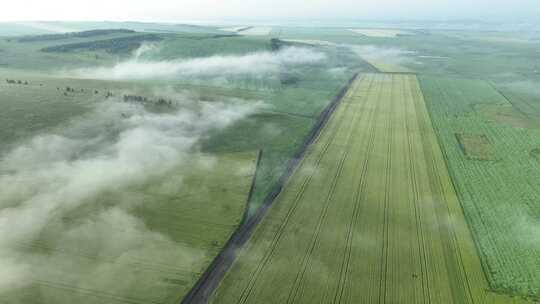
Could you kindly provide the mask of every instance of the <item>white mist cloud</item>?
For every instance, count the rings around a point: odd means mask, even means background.
[[[164,113],[152,113],[140,105],[109,100],[98,104],[92,113],[73,121],[62,130],[54,134],[44,134],[35,137],[4,155],[0,162],[0,283],[0,294],[22,284],[30,283],[30,277],[48,274],[53,275],[60,270],[51,267],[64,267],[69,274],[69,263],[54,255],[46,256],[25,253],[20,250],[21,244],[27,244],[39,235],[52,219],[91,202],[102,193],[144,183],[156,176],[181,165],[196,160],[196,146],[198,141],[211,131],[224,128],[257,111],[263,106],[262,102],[249,102],[236,100],[208,102],[181,100],[177,109]],[[121,210],[113,209],[103,211],[91,220],[61,232],[57,237],[59,242],[72,240],[99,246],[100,253],[109,253],[119,259],[144,250],[156,250],[155,257],[166,254],[180,258],[190,248],[181,248],[161,235],[147,230],[142,222]],[[94,271],[103,266],[102,272],[112,265],[95,265],[84,271]],[[204,158],[203,163],[210,166],[212,162]],[[99,284],[97,279],[91,284]]]
[[[513,91],[519,92],[528,95],[538,97],[540,97],[540,83],[531,80],[528,80],[524,81],[518,81],[502,83],[502,86],[506,87]]]
[[[167,61],[154,61],[141,59],[141,55],[148,50],[149,46],[143,46],[143,49],[138,50],[133,58],[110,67],[102,67],[79,69],[67,73],[72,76],[84,78],[118,80],[123,79],[145,79],[187,77],[200,77],[209,76],[213,77],[245,75],[256,77],[263,77],[279,73],[282,69],[293,66],[318,63],[326,59],[325,54],[307,48],[289,47],[276,52],[259,52],[238,56],[224,56],[220,55],[202,58],[183,59]]]
[[[401,64],[415,62],[410,56],[416,53],[414,52],[397,48],[391,48],[381,47],[373,45],[356,45],[351,47],[353,51],[363,58],[376,61],[381,61],[386,63],[399,65]]]

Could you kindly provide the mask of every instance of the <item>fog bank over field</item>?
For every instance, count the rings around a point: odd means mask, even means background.
[[[141,185],[174,168],[181,168],[184,163],[196,163],[198,159],[211,166],[212,162],[208,161],[197,152],[197,142],[211,131],[224,128],[254,113],[264,106],[262,102],[249,102],[238,100],[204,102],[188,99],[179,93],[176,108],[163,113],[155,113],[138,104],[109,100],[98,103],[94,111],[72,121],[57,132],[39,135],[11,150],[0,159],[0,263],[0,295],[18,286],[28,284],[32,278],[55,277],[63,272],[70,273],[69,261],[56,252],[44,254],[30,253],[23,249],[41,234],[53,219],[57,219],[81,206],[95,203],[96,197],[108,191],[120,190],[133,185]],[[57,244],[79,244],[98,247],[91,250],[118,261],[150,251],[153,256],[196,261],[200,256],[191,249],[170,241],[164,236],[148,230],[140,220],[117,207],[111,207],[89,217],[86,221],[62,229],[55,240]],[[81,286],[87,288],[94,284],[99,284],[99,277],[105,273],[115,274],[117,264],[92,265],[69,278],[57,277],[58,280],[85,280],[92,277],[91,272],[99,273],[94,282],[80,282]],[[119,288],[128,283],[117,282]]]
[[[360,56],[367,59],[377,61],[381,61],[390,64],[400,65],[415,62],[411,55],[415,54],[415,52],[398,48],[391,48],[383,47],[372,45],[351,45],[350,48]]]
[[[308,48],[288,47],[276,52],[256,52],[243,55],[219,55],[208,57],[171,60],[167,61],[159,61],[144,59],[142,55],[146,52],[154,50],[151,46],[145,45],[136,51],[131,59],[117,64],[111,67],[93,67],[64,72],[69,75],[81,78],[116,80],[133,79],[145,79],[191,77],[214,77],[243,75],[260,78],[278,74],[281,71],[294,66],[316,64],[322,61],[326,58],[325,54]]]

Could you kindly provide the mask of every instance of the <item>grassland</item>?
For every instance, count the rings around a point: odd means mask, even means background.
[[[3,294],[0,303],[142,303],[178,303],[221,248],[242,219],[254,173],[257,152],[215,155],[193,158],[190,167],[176,168],[156,177],[152,183],[134,186],[120,191],[110,191],[96,198],[94,202],[86,204],[51,220],[37,238],[19,241],[20,257],[29,260],[42,259],[46,265],[35,267],[32,282]],[[134,226],[121,215],[120,210],[137,218],[141,223]],[[106,244],[107,237],[98,234],[103,228],[116,244]],[[75,238],[76,233],[85,229],[85,233]],[[210,159],[214,165],[205,164]],[[128,250],[123,250],[128,242]]]
[[[374,75],[365,76],[355,83],[289,182],[216,292],[212,303],[487,303],[504,302],[510,300],[485,291],[487,285],[478,257],[450,179],[415,75]]]
[[[537,227],[540,210],[537,203],[539,199],[540,164],[534,156],[534,152],[540,145],[540,131],[532,125],[527,123],[528,117],[515,109],[508,120],[493,120],[493,111],[489,108],[498,107],[508,108],[513,106],[488,83],[480,80],[428,77],[422,77],[422,86],[430,112],[449,166],[450,171],[466,216],[474,236],[491,289],[497,292],[538,299],[540,294],[540,251],[538,245]],[[469,157],[461,150],[454,134],[463,133],[485,138],[484,142],[489,141],[491,158],[497,161],[484,161]],[[485,149],[476,145],[480,151]]]

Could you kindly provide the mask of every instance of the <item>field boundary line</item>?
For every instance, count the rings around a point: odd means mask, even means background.
[[[507,101],[511,107],[521,114],[528,118],[530,118],[529,114],[528,114],[514,104],[508,96],[496,87],[494,83],[491,81],[486,81],[493,90]],[[530,103],[525,103],[530,107],[532,107],[528,104]]]
[[[289,222],[289,220],[295,213],[299,203],[301,201],[306,189],[311,182],[315,172],[313,172],[302,181],[299,191],[295,195],[292,205],[288,210],[273,238],[268,250],[263,256],[252,275],[251,274],[247,285],[243,290],[240,296],[239,303],[245,303],[249,297],[259,276],[261,271],[265,268],[268,262],[274,255],[276,247],[281,239],[281,237]],[[322,150],[317,154],[315,154],[315,167],[318,168],[327,151],[334,140],[336,136],[331,136],[327,141],[322,143]],[[332,128],[321,129],[321,131],[314,139],[313,143],[318,142],[324,134],[329,133],[335,134],[342,126],[343,120],[339,120],[336,124],[331,126]],[[298,165],[299,167],[306,159],[302,158]],[[347,103],[347,107],[351,106]]]
[[[482,258],[483,253],[476,237],[475,236],[475,231],[473,225],[472,225],[463,205],[463,201],[464,199],[461,193],[459,186],[455,183],[456,175],[452,168],[450,166],[448,156],[444,147],[439,129],[433,124],[434,119],[432,113],[433,110],[430,103],[426,101],[423,91],[423,85],[421,79],[418,79],[419,93],[424,102],[430,121],[432,127],[436,136],[436,140],[444,160],[444,164],[449,175],[449,179],[458,201],[459,208],[463,215],[464,220],[467,226],[469,235],[476,251],[476,254],[479,260],[485,282],[487,283],[488,290],[493,292],[496,291],[487,275],[487,271],[488,265],[486,265],[485,258]],[[438,93],[442,96],[447,95],[443,91],[437,79],[436,84]]]
[[[331,204],[334,196],[338,181],[341,176],[345,162],[348,158],[351,151],[351,140],[356,131],[355,129],[358,122],[364,116],[364,112],[356,110],[353,114],[352,122],[348,132],[346,141],[343,145],[344,147],[341,153],[342,155],[338,163],[337,171],[335,173],[332,180],[331,186],[326,196],[324,205],[321,209],[321,214],[320,214],[308,248],[302,259],[302,268],[298,270],[295,280],[288,296],[287,303],[294,303],[299,293],[303,293],[302,282],[312,257],[313,252],[319,242],[319,234],[326,220],[326,215]],[[364,98],[359,101],[367,103],[368,99]],[[353,102],[349,100],[349,105],[353,105]],[[369,86],[371,87],[373,81],[372,79]],[[353,96],[349,96],[350,99]]]
[[[435,212],[438,224],[440,225],[438,230],[441,238],[446,238],[445,249],[449,249],[444,253],[446,268],[449,274],[453,280],[448,280],[451,294],[455,301],[466,299],[467,303],[475,303],[475,297],[471,287],[469,272],[464,263],[462,243],[459,238],[455,229],[455,218],[450,209],[450,203],[443,184],[444,180],[441,176],[441,171],[436,159],[437,152],[442,151],[437,137],[426,105],[425,100],[417,79],[416,78],[415,90],[419,98],[414,104],[420,133],[424,135],[421,139],[428,170],[427,169],[428,176],[431,176],[429,184],[432,193],[440,195],[443,203],[439,205],[435,205]],[[443,170],[449,175],[447,164],[443,161]],[[443,217],[439,210],[443,210],[450,216],[447,218]],[[434,139],[430,146],[430,136]]]
[[[248,219],[249,215],[250,204],[254,191],[257,179],[257,174],[260,167],[260,163],[262,158],[263,152],[262,148],[258,150],[255,168],[253,171],[253,176],[245,206],[244,210],[240,224],[241,226]]]

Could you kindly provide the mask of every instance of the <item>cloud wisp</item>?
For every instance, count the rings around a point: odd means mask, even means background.
[[[373,45],[355,45],[351,46],[352,50],[357,53],[361,57],[371,61],[381,61],[390,64],[396,65],[400,65],[414,62],[414,59],[410,56],[416,53],[414,52],[397,48],[389,48],[381,47]]]
[[[257,52],[239,56],[227,55],[219,55],[201,58],[194,58],[163,61],[157,61],[142,59],[141,54],[146,50],[138,50],[132,58],[111,67],[98,67],[79,69],[66,73],[72,76],[85,78],[115,80],[132,79],[160,79],[184,77],[206,77],[239,76],[243,75],[260,78],[277,74],[285,68],[301,65],[317,64],[326,58],[325,54],[308,48],[288,47],[276,52]]]
[[[64,267],[69,274],[69,262],[54,254],[42,255],[21,250],[21,246],[29,244],[41,234],[53,218],[57,218],[87,204],[94,203],[96,197],[106,192],[121,190],[134,185],[141,185],[170,170],[197,159],[197,142],[211,131],[224,128],[258,111],[264,103],[235,100],[205,102],[184,99],[177,103],[176,109],[163,113],[150,112],[142,105],[110,100],[98,103],[94,112],[74,120],[58,132],[36,136],[5,154],[0,160],[0,242],[0,294],[31,282],[32,278],[41,275],[54,275]],[[120,259],[126,258],[126,254],[136,254],[149,250],[158,250],[154,255],[188,259],[190,249],[168,240],[165,236],[147,229],[141,221],[124,210],[114,207],[92,216],[92,219],[59,232],[55,237],[56,242],[79,242],[85,240],[99,247],[99,252]],[[112,265],[96,265],[83,271],[103,271]],[[88,276],[81,272],[72,274],[82,280]]]

